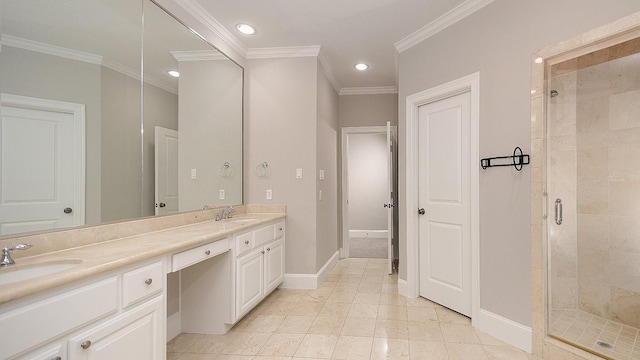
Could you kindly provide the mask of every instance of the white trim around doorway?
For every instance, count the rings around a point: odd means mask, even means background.
[[[471,205],[471,310],[472,326],[477,327],[480,316],[479,285],[479,166],[477,162],[479,154],[479,86],[480,76],[478,72],[406,97],[406,103],[406,194],[403,198],[405,199],[407,252],[407,274],[406,285],[402,285],[403,295],[416,299],[419,295],[419,260],[418,199],[419,190],[418,173],[418,111],[418,107],[469,91],[471,100],[470,113],[471,120],[470,129],[471,145],[470,143]]]

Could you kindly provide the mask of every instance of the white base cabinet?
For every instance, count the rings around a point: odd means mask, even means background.
[[[259,228],[251,232],[242,234],[236,236],[236,246],[235,250],[237,255],[235,270],[235,309],[234,323],[240,319],[258,304],[270,293],[282,283],[284,278],[284,220],[275,224]]]

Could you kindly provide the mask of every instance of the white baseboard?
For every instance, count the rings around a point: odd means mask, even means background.
[[[532,348],[532,329],[528,327],[485,310],[481,309],[480,312],[477,326],[479,330],[527,352],[531,354]]]
[[[349,230],[349,237],[352,238],[387,238],[388,236],[388,230]]]
[[[181,314],[179,311],[175,313],[168,316],[166,325],[167,327],[167,337],[166,341],[168,342],[177,336],[181,333]]]
[[[336,251],[332,256],[316,274],[298,274],[284,273],[284,281],[280,287],[288,289],[317,289],[339,260],[339,251]]]
[[[407,281],[402,279],[398,279],[398,293],[406,297],[410,297],[408,295],[408,285]]]

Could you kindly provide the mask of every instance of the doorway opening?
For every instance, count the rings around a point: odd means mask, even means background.
[[[397,235],[397,213],[396,209],[397,197],[397,173],[396,128],[387,123],[387,126],[356,127],[342,128],[342,162],[343,174],[342,178],[343,208],[343,258],[387,258],[389,274],[391,274],[394,262],[398,257]]]

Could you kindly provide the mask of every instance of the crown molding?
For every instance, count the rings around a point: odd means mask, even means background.
[[[123,74],[136,80],[141,80],[140,71],[131,68],[124,65],[102,57],[102,56],[48,44],[26,39],[8,35],[2,35],[1,42],[2,46],[7,46],[44,54],[82,62],[102,66]],[[145,76],[144,82],[155,86],[177,95],[177,89],[175,85],[168,81],[164,81],[160,79]]]
[[[318,59],[322,67],[324,72],[335,91],[339,94],[341,90],[341,89],[333,73],[333,71],[328,61],[324,55],[324,53],[320,52],[318,56]]]
[[[212,61],[229,60],[226,56],[215,50],[196,50],[194,51],[170,51],[171,55],[179,62],[198,61]]]
[[[176,4],[182,7],[204,25],[213,32],[232,48],[241,55],[246,58],[247,54],[247,48],[229,31],[196,1],[192,0],[174,0]],[[197,35],[205,39],[200,34]]]
[[[246,57],[248,59],[258,59],[279,58],[302,57],[318,57],[320,50],[320,46],[300,46],[298,47],[283,47],[261,48],[252,48],[248,49]]]
[[[383,87],[362,87],[342,88],[339,93],[340,96],[347,95],[368,95],[391,94],[397,94],[398,90],[396,86],[385,86]]]
[[[1,40],[2,45],[45,54],[64,58],[98,65],[102,64],[103,59],[102,56],[57,46],[17,37],[3,34]]]
[[[395,43],[396,50],[400,53],[416,45],[452,25],[476,12],[492,2],[494,0],[466,0],[461,4],[411,34],[403,39]]]

